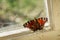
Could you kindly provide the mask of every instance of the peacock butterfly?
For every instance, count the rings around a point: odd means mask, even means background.
[[[23,26],[28,28],[34,31],[41,30],[44,28],[44,24],[48,21],[48,18],[44,18],[43,17],[36,19],[36,18],[33,20],[31,20],[23,24]]]

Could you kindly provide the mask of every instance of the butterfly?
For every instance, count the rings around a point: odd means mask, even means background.
[[[27,21],[27,22],[23,24],[23,26],[32,30],[33,31],[42,30],[43,29],[45,24],[48,20],[49,19],[44,17],[44,19],[42,16],[41,18],[37,18],[36,20],[36,18],[33,20]]]

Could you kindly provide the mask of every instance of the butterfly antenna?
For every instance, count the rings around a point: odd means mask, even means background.
[[[37,19],[40,15],[41,17],[41,15],[44,10],[42,9],[38,14],[36,17]]]

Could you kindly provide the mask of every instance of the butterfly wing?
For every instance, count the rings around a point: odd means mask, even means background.
[[[46,24],[47,18],[41,18],[43,17],[36,19],[28,21],[28,22],[23,25],[23,26],[28,28],[34,31],[38,30],[39,28],[39,30],[43,29],[45,22]]]

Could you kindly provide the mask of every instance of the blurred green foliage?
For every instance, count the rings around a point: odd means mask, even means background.
[[[7,0],[8,4],[9,2],[10,7],[15,8],[13,7],[18,7],[18,0]]]
[[[20,8],[25,8],[29,6],[35,7],[36,5],[36,0],[32,1],[33,0],[24,0],[19,4],[21,5]]]
[[[0,11],[0,15],[5,15],[6,17],[9,16],[10,15],[11,16],[12,15],[23,18],[23,19],[30,20],[30,17],[27,17],[27,15],[25,15],[25,11],[28,15],[29,13],[29,12],[33,11],[37,6],[38,1],[40,2],[39,6],[40,4],[41,8],[43,8],[43,0],[0,0],[0,4],[2,1],[2,4],[0,6],[2,9]],[[27,9],[27,13],[26,11]],[[3,2],[4,1],[6,2]],[[4,6],[1,6],[2,5]],[[8,18],[9,18],[10,17],[8,17]]]
[[[3,0],[0,0],[0,4],[2,1]]]

